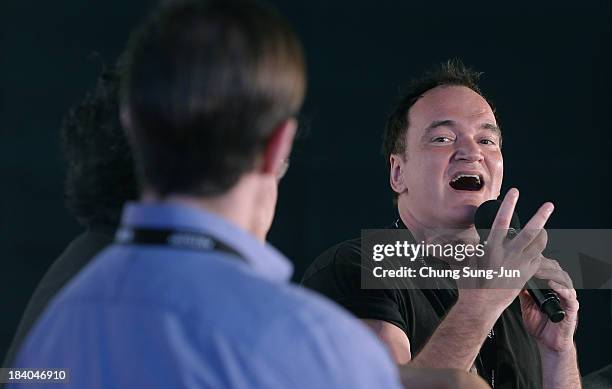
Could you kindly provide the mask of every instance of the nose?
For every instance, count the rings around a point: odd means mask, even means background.
[[[468,138],[464,138],[455,143],[456,147],[454,158],[457,160],[468,162],[481,162],[484,158],[483,154],[479,143],[473,139]]]

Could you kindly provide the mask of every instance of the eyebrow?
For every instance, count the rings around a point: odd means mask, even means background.
[[[431,122],[425,129],[425,133],[429,132],[434,129],[440,127],[450,127],[454,126],[456,122],[452,120],[438,120]]]
[[[425,133],[427,133],[438,127],[453,127],[456,123],[455,121],[448,119],[444,120],[437,120],[430,123],[425,129]],[[500,128],[496,124],[490,123],[483,123],[479,128],[489,130],[501,137],[501,132]]]
[[[491,131],[501,137],[501,130],[498,125],[491,123],[485,123],[480,126],[481,129],[486,129]]]

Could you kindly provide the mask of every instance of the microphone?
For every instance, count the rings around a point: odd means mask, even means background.
[[[544,314],[554,323],[562,321],[565,317],[565,312],[561,307],[560,300],[557,294],[553,290],[539,287],[534,278],[527,281],[526,287],[530,295]],[[489,200],[480,205],[475,214],[475,224],[482,242],[486,240],[487,236],[482,236],[484,230],[491,230],[494,221],[501,204],[501,200]],[[517,235],[521,227],[521,223],[516,212],[514,212],[511,219],[508,237],[510,239]]]

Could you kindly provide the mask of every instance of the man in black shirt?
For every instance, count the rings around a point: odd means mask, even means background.
[[[516,239],[510,240],[495,231],[507,231],[519,191],[512,188],[505,197],[488,240],[490,253],[486,260],[498,264],[511,264],[522,269],[521,286],[503,289],[423,289],[415,288],[361,289],[361,247],[359,239],[343,242],[326,251],[314,261],[304,276],[303,283],[331,298],[363,320],[387,345],[396,362],[420,367],[453,368],[476,371],[495,388],[573,388],[581,386],[573,337],[577,318],[578,304],[571,280],[555,261],[546,258],[541,254],[546,245],[546,235],[543,228],[553,209],[552,203],[543,204]],[[389,162],[391,187],[395,195],[399,216],[393,228],[408,228],[414,242],[430,241],[433,231],[439,229],[458,229],[472,236],[476,235],[473,220],[475,209],[485,201],[499,197],[503,173],[503,160],[501,152],[501,133],[493,110],[478,88],[478,75],[457,61],[450,61],[413,83],[390,116],[385,130],[384,151]],[[532,275],[552,281],[548,284],[559,294],[566,316],[562,322],[555,324],[548,321],[521,287]],[[427,263],[445,262],[428,256]]]

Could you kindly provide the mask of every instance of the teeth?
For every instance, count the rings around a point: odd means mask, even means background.
[[[465,174],[461,174],[453,178],[451,182],[455,182],[461,178],[465,177],[469,177],[474,178],[477,180],[478,184],[480,184],[480,177],[477,175]]]

